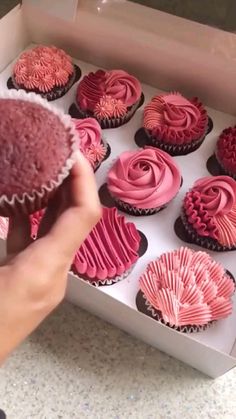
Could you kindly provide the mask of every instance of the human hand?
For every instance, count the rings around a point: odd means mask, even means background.
[[[74,166],[69,177],[58,190],[55,196],[50,203],[39,227],[38,239],[32,243],[29,217],[21,217],[10,220],[7,242],[7,249],[8,259],[0,269],[0,364],[7,355],[32,332],[47,315],[61,302],[65,293],[68,273],[76,251],[99,220],[101,215],[101,210],[94,176],[90,165],[82,155],[78,152],[78,161]]]

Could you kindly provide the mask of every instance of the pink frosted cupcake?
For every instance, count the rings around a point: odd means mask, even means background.
[[[73,64],[71,57],[62,50],[53,46],[38,46],[21,54],[13,68],[13,74],[8,84],[8,87],[17,89],[23,89],[28,92],[33,92],[38,94],[50,101],[60,98],[65,94],[80,77],[81,73],[79,68]]]
[[[194,151],[200,147],[207,133],[209,120],[207,113],[200,101],[196,98],[188,100],[179,93],[172,93],[155,96],[146,106],[144,110],[143,126],[149,144],[159,148],[167,152],[172,155],[184,155]]]
[[[236,179],[236,127],[229,127],[222,132],[217,142],[216,150],[215,154],[218,162],[220,166],[222,174],[226,174]]]
[[[161,150],[151,147],[147,147],[141,150],[124,152],[120,155],[115,163],[108,173],[107,186],[109,192],[118,207],[122,210],[132,215],[151,215],[163,209],[177,194],[180,188],[182,180],[180,171],[174,159],[168,154]]]
[[[200,251],[196,252],[188,248],[183,248],[164,254],[154,261],[150,263],[140,279],[140,291],[137,297],[137,305],[139,309],[155,319],[176,330],[183,332],[197,332],[206,329],[212,322],[228,317],[232,312],[233,304],[231,298],[235,290],[235,285],[232,277],[224,269],[221,264],[215,261],[206,253]]]
[[[125,278],[130,272],[141,255],[141,237],[134,224],[126,221],[125,216],[120,216],[115,208],[104,208],[102,218],[82,245],[76,254],[72,268],[75,275],[96,286],[101,285],[109,285]]]
[[[109,156],[110,152],[110,148],[108,144],[102,138],[102,131],[100,126],[98,122],[93,118],[87,118],[83,119],[74,119],[75,127],[79,135],[80,141],[80,149],[85,156],[93,167],[94,171],[96,171],[104,160]]]
[[[99,70],[94,73],[90,73],[82,79],[78,86],[76,97],[76,105],[79,116],[83,118],[90,117],[96,118],[102,128],[114,128],[122,125],[129,121],[143,101],[141,84],[135,77],[122,70],[115,70],[107,71]]]

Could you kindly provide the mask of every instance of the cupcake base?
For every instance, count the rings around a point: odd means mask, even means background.
[[[208,172],[214,176],[225,175],[229,176],[236,180],[236,174],[226,170],[220,163],[215,154],[211,156],[210,156],[206,164]]]
[[[128,113],[127,111],[126,115],[120,118],[104,119],[101,120],[96,118],[92,112],[87,111],[87,112],[80,109],[77,103],[73,103],[70,107],[68,112],[72,118],[80,118],[84,119],[85,118],[92,117],[96,119],[100,125],[102,129],[107,129],[116,128],[121,126],[129,122],[137,110],[137,109],[143,105],[145,98],[143,92],[140,99],[136,104],[129,108],[128,109]]]
[[[186,243],[194,244],[204,248],[208,250],[216,251],[219,252],[232,251],[236,250],[236,246],[229,248],[225,246],[223,246],[215,240],[209,237],[205,237],[201,236],[198,235],[193,228],[187,221],[185,216],[183,212],[182,212],[181,216],[175,221],[174,228],[175,233],[179,239],[180,239]]]
[[[151,135],[149,131],[143,128],[138,130],[135,135],[135,142],[138,147],[152,146],[160,149],[164,151],[173,156],[186,155],[195,151],[200,147],[204,140],[206,136],[212,130],[213,126],[212,118],[208,117],[208,128],[205,135],[201,138],[197,140],[187,144],[176,145],[163,142],[163,140],[159,140]]]
[[[78,66],[74,64],[74,71],[69,80],[66,86],[60,87],[56,87],[51,91],[47,93],[43,93],[37,90],[38,89],[32,90],[28,90],[23,87],[25,86],[20,86],[15,82],[13,77],[10,77],[7,82],[7,86],[9,90],[13,89],[17,90],[21,89],[27,92],[32,92],[38,94],[49,101],[53,101],[58,99],[64,96],[71,88],[81,77],[82,71],[81,73],[81,69]]]
[[[71,273],[78,278],[83,280],[96,287],[103,286],[109,286],[121,281],[126,278],[127,278],[134,268],[136,264],[133,264],[130,269],[122,274],[113,278],[107,278],[103,280],[96,278],[90,278],[84,275],[80,274],[78,274],[76,270],[74,265],[72,265],[71,269]],[[142,232],[138,230],[141,239],[140,244],[140,246],[138,252],[139,258],[141,258],[146,252],[148,248],[148,241],[146,237]]]

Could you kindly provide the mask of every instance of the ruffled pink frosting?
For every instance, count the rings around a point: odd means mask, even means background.
[[[218,176],[214,177],[206,177],[195,182],[193,189],[187,194],[184,200],[184,212],[189,222],[200,236],[208,236],[217,240],[221,245],[229,247],[236,245],[236,181],[227,176]]]
[[[183,247],[177,250],[164,254],[155,261],[150,263],[140,279],[140,288],[149,304],[160,313],[164,322],[177,327],[187,326],[191,325],[200,326],[205,325],[211,321],[217,320],[229,316],[232,312],[232,305],[231,296],[233,295],[235,288],[233,281],[225,272],[222,266],[211,258],[206,252],[195,252],[191,249]]]
[[[208,124],[208,117],[206,111],[196,97],[189,101],[179,93],[171,93],[171,94],[155,96],[148,105],[144,108],[144,116],[143,125],[156,139],[173,144],[183,144],[192,142],[201,138],[205,135]]]
[[[236,175],[236,127],[232,127],[225,129],[221,134],[217,142],[216,155],[218,160],[223,168],[227,171],[234,175]]]
[[[77,274],[85,276],[92,282],[95,280],[103,280],[116,277],[123,274],[128,271],[131,267],[138,259],[138,252],[140,245],[140,236],[134,224],[127,222],[124,216],[120,216],[115,208],[103,208],[103,217],[90,234],[80,248],[76,254],[73,265]]]
[[[15,81],[19,86],[27,89],[28,90],[37,90],[42,93],[46,93],[50,91],[55,87],[62,87],[66,85],[74,70],[72,60],[64,51],[53,46],[52,47],[38,46],[33,49],[25,52],[18,59],[13,69],[13,76]]]
[[[181,182],[181,176],[180,171],[173,158],[162,150],[150,147],[138,151],[129,151],[121,154],[114,165],[109,172],[107,181],[109,190],[114,197],[139,209],[149,209],[162,207],[170,201],[178,192]]]
[[[121,108],[121,103],[127,107],[133,106],[140,99],[142,91],[139,81],[133,76],[122,70],[114,70],[108,71],[98,70],[97,72],[86,75],[79,84],[77,91],[77,97],[76,99],[79,106],[82,110],[94,112],[96,105],[100,104],[104,97],[108,96],[115,100],[117,105],[117,109]],[[106,113],[107,111],[107,103],[106,105]],[[97,108],[96,112],[98,112]]]

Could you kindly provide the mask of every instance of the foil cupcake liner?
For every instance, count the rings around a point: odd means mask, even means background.
[[[102,280],[94,280],[85,276],[80,276],[80,274],[78,274],[73,266],[72,267],[70,273],[71,274],[76,277],[76,278],[84,281],[95,287],[104,286],[109,286],[117,283],[127,278],[130,274],[134,268],[135,264],[134,264],[125,272],[121,275],[118,275],[113,278],[109,278]]]
[[[23,100],[40,105],[49,111],[54,113],[60,119],[63,124],[69,131],[71,135],[71,154],[58,174],[57,178],[40,187],[38,190],[32,190],[31,194],[25,193],[21,195],[13,194],[10,199],[5,195],[0,196],[0,215],[7,217],[9,217],[19,213],[30,214],[35,212],[45,207],[49,199],[53,194],[56,189],[60,186],[70,173],[70,171],[76,160],[76,152],[78,149],[78,135],[72,122],[70,116],[66,115],[61,111],[52,106],[45,100],[41,98],[41,96],[34,93],[27,93],[23,90],[11,90],[7,91],[0,91],[0,99],[4,99]]]

